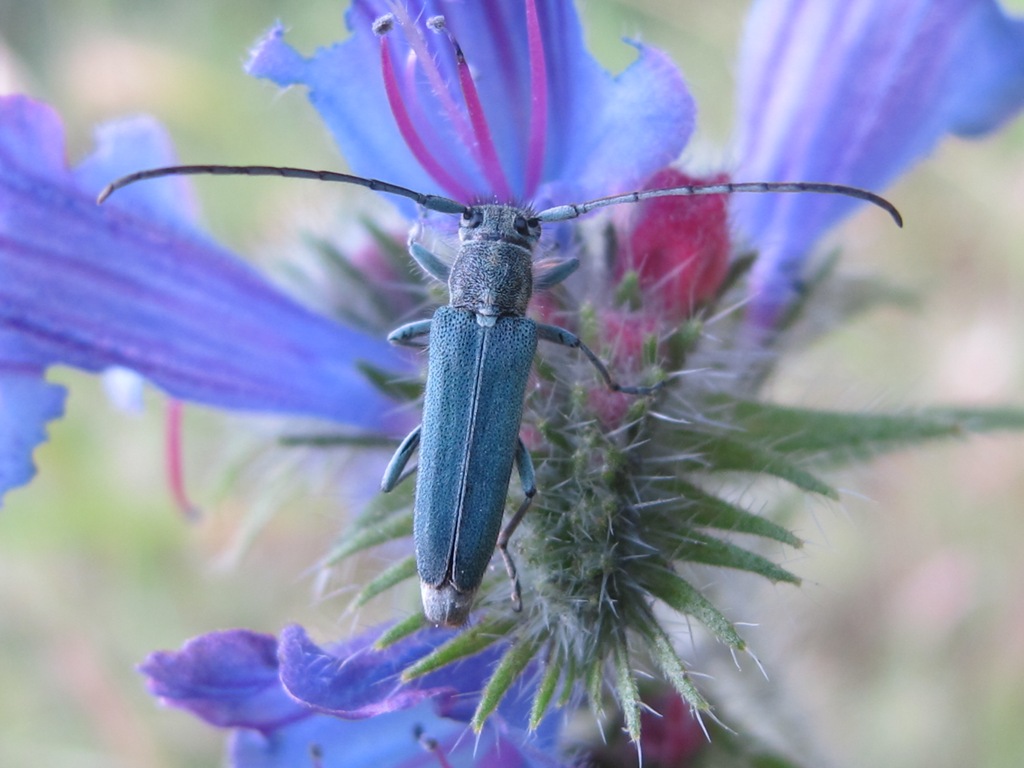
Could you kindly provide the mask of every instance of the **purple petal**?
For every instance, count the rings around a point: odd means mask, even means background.
[[[452,630],[434,629],[425,630],[381,651],[372,648],[381,630],[367,633],[325,651],[312,642],[301,627],[292,626],[282,632],[279,654],[282,682],[291,695],[320,712],[348,719],[376,716],[418,705],[425,700],[433,700],[436,715],[468,724],[479,702],[479,696],[506,646],[499,643],[475,655],[404,684],[400,682],[400,672],[453,637]],[[499,707],[494,726],[507,730],[512,740],[522,745],[529,726],[529,714],[536,688],[536,677],[528,673],[522,676],[510,690]],[[554,749],[561,716],[556,713],[546,719],[528,741],[528,749],[551,753]]]
[[[326,715],[315,715],[268,733],[245,730],[232,734],[228,752],[230,764],[236,768],[293,768],[297,766],[313,766],[325,768],[437,768],[437,758],[422,747],[416,736],[417,728],[421,728],[444,748],[452,750],[460,739],[472,751],[475,739],[464,724],[442,719],[433,714],[428,703],[413,708],[360,720],[345,720]]]
[[[370,32],[365,15],[359,12],[360,5],[355,5],[345,14],[350,27],[356,33],[344,44],[319,49],[311,58],[304,58],[284,41],[285,30],[280,24],[273,26],[253,48],[246,69],[252,76],[269,79],[282,87],[300,84],[309,88],[309,99],[324,120],[354,173],[374,176],[418,190],[437,191],[429,176],[418,164],[403,140],[391,115],[379,66],[378,42]]]
[[[409,17],[421,20],[440,13],[465,50],[506,177],[515,196],[576,201],[634,187],[650,174],[676,158],[688,139],[694,123],[694,104],[678,71],[660,52],[638,46],[640,58],[616,79],[610,76],[586,51],[579,22],[571,3],[554,0],[538,0],[538,15],[546,62],[547,127],[540,189],[526,188],[530,149],[531,78],[526,18],[522,5],[493,0],[466,3],[453,0],[422,0],[410,4]],[[324,119],[354,171],[427,192],[444,191],[419,164],[403,140],[386,98],[380,64],[379,41],[370,29],[374,19],[393,9],[385,0],[356,0],[346,17],[352,36],[343,43],[318,50],[311,58],[303,58],[285,43],[281,26],[274,27],[253,50],[247,71],[283,86],[301,84],[309,88],[309,98]],[[469,142],[452,127],[454,121],[440,107],[436,89],[424,79],[415,97],[427,107],[417,127],[429,149],[479,197],[491,197],[496,191],[476,165]],[[442,74],[450,102],[464,106],[454,70],[451,46],[445,36],[425,32],[424,41]],[[397,30],[387,37],[398,61],[404,61],[409,47]],[[358,78],[338,73],[358,73]]]
[[[73,170],[73,175],[80,188],[87,190],[99,190],[115,179],[141,169],[174,164],[177,160],[170,138],[159,123],[149,117],[141,116],[116,121],[96,128],[94,151]],[[130,186],[117,193],[117,202],[134,211],[145,211],[154,216],[194,227],[198,216],[198,205],[191,185],[185,176],[158,179]]]
[[[179,222],[186,213],[180,206],[162,218],[153,209],[168,198],[155,191],[132,198],[96,206],[94,189],[84,190],[62,164],[63,140],[59,119],[48,107],[20,96],[0,100],[0,311],[0,326],[29,340],[47,364],[64,363],[95,372],[115,365],[132,369],[177,398],[237,409],[317,415],[368,428],[382,428],[392,405],[360,374],[354,363],[366,359],[382,366],[399,361],[388,345],[312,314],[271,286],[255,271]],[[136,127],[110,130],[108,141],[122,146],[132,137],[147,136]],[[103,176],[101,159],[88,160],[82,176],[93,179]]]
[[[244,768],[283,768],[295,765],[342,766],[437,766],[438,756],[428,751],[420,737],[436,742],[437,750],[454,766],[492,766],[496,768],[560,765],[554,758],[556,735],[551,717],[538,734],[529,735],[506,720],[504,707],[476,735],[467,724],[495,657],[487,653],[402,686],[397,679],[400,671],[453,636],[450,630],[426,630],[381,652],[371,647],[382,631],[381,627],[325,651],[310,642],[301,628],[291,627],[283,633],[280,643],[273,637],[243,630],[210,633],[187,642],[181,651],[153,653],[141,667],[150,691],[168,705],[185,709],[213,725],[235,729],[229,750],[231,764]],[[459,706],[456,699],[466,698],[469,706]]]
[[[1024,105],[1024,21],[1009,18],[993,0],[761,0],[751,10],[740,61],[739,180],[834,181],[879,191],[948,134],[975,136],[996,128]],[[733,200],[736,222],[761,250],[754,269],[755,315],[769,321],[791,298],[808,252],[820,237],[859,204],[848,199],[822,196],[747,195]]]
[[[293,626],[282,631],[280,647],[281,681],[292,696],[322,712],[349,719],[365,718],[414,706],[424,700],[456,692],[451,685],[435,679],[432,684],[402,684],[399,678],[401,671],[451,637],[452,633],[445,630],[432,630],[419,633],[380,652],[372,647],[380,631],[365,634],[327,652],[312,642],[301,627]]]
[[[237,731],[232,737],[228,752],[230,764],[236,768],[291,768],[308,765],[325,768],[439,768],[438,754],[443,755],[448,765],[463,768],[552,768],[561,765],[554,757],[523,745],[522,741],[489,722],[479,735],[473,733],[467,724],[439,717],[433,711],[429,703],[424,702],[414,707],[361,720],[345,720],[325,715],[315,715],[266,734],[252,731]],[[420,734],[436,744],[436,753],[427,750],[419,738]]]
[[[277,641],[273,636],[242,630],[233,630],[203,635],[187,642],[180,651],[152,653],[139,668],[146,677],[149,691],[167,705],[185,709],[213,725],[223,727],[242,727],[268,731],[310,715],[311,710],[288,696],[278,680]]]
[[[573,108],[564,111],[560,102],[552,117],[558,127],[552,126],[548,152],[559,159],[546,177],[569,187],[558,190],[559,199],[548,199],[554,205],[638,189],[649,176],[676,160],[689,140],[695,125],[696,107],[681,75],[672,60],[659,50],[635,44],[639,58],[614,79],[595,66],[588,77],[582,66],[578,65],[571,81],[565,83],[566,97]]]
[[[33,450],[46,439],[46,423],[63,415],[66,392],[64,388],[44,381],[44,369],[36,356],[31,354],[23,340],[0,329],[0,422],[3,426],[0,430],[0,502],[6,490],[26,484],[34,476],[36,469],[32,459]]]

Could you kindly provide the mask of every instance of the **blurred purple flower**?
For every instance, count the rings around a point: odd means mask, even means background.
[[[757,0],[748,18],[740,55],[737,179],[766,181],[805,180],[851,184],[878,192],[928,153],[945,136],[977,137],[998,127],[1024,106],[1024,20],[1008,17],[995,0]],[[822,235],[858,206],[858,201],[831,196],[742,195],[731,202],[736,224],[760,251],[752,276],[752,320],[757,327],[770,327],[797,294],[808,254]]]
[[[115,366],[131,369],[175,397],[225,408],[324,417],[372,430],[386,427],[391,405],[359,372],[354,363],[365,358],[383,366],[399,360],[386,343],[327,320],[301,307],[230,253],[211,242],[194,227],[191,198],[181,178],[137,186],[105,206],[96,206],[95,194],[107,182],[128,170],[171,161],[166,136],[150,120],[136,119],[109,125],[99,133],[97,151],[73,171],[65,167],[63,130],[56,114],[47,105],[16,95],[0,99],[0,418],[0,493],[28,481],[34,472],[30,452],[45,439],[45,423],[62,415],[63,389],[42,380],[49,365],[65,364],[96,372]]]
[[[374,630],[325,650],[312,643],[300,627],[289,627],[279,641],[271,636],[240,630],[213,633],[190,640],[179,652],[154,652],[139,668],[148,680],[149,690],[167,705],[185,709],[209,723],[233,731],[229,752],[232,765],[242,768],[303,765],[334,766],[435,766],[440,754],[452,765],[480,765],[497,767],[558,766],[553,756],[555,731],[552,717],[530,736],[526,731],[529,683],[520,684],[478,736],[470,730],[467,723],[479,699],[481,685],[501,651],[498,647],[404,685],[399,680],[400,672],[452,637],[452,630],[427,630],[378,652],[373,646],[381,631]]]

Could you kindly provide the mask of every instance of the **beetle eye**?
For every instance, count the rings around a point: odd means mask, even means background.
[[[530,222],[524,217],[520,215],[517,215],[514,220],[513,226],[517,233],[523,236],[531,236],[531,229]]]
[[[463,213],[461,221],[461,226],[467,228],[475,228],[480,226],[483,221],[483,214],[481,210],[477,208],[471,208]]]

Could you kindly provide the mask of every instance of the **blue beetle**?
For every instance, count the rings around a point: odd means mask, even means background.
[[[536,493],[533,463],[519,435],[526,386],[539,338],[584,350],[614,390],[637,393],[653,392],[654,388],[624,387],[612,381],[604,366],[577,336],[564,329],[536,322],[524,316],[534,288],[533,255],[541,234],[541,220],[525,209],[498,204],[471,206],[462,214],[459,231],[460,247],[451,269],[418,243],[410,244],[411,254],[426,271],[449,286],[450,303],[438,309],[431,320],[410,323],[390,333],[390,341],[403,344],[429,333],[428,366],[422,423],[404,439],[384,473],[382,491],[393,489],[415,449],[420,451],[415,500],[414,533],[424,612],[430,622],[452,626],[464,624],[497,544],[513,586],[513,602],[518,610],[520,600],[515,568],[507,550],[508,541]],[[513,464],[517,467],[526,499],[503,530],[501,525]],[[570,259],[537,278],[539,288],[557,284],[578,267],[578,261]]]

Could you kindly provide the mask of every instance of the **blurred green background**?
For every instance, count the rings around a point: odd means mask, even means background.
[[[250,422],[190,409],[185,420],[189,484],[204,513],[196,524],[185,521],[171,502],[163,472],[163,399],[150,395],[144,414],[126,414],[109,407],[97,380],[60,369],[51,377],[71,386],[67,417],[51,428],[51,441],[35,454],[41,473],[30,487],[12,492],[0,516],[0,766],[212,766],[220,763],[222,737],[184,714],[162,710],[146,695],[134,667],[151,649],[177,647],[191,635],[242,625],[270,632],[297,620],[325,639],[380,618],[345,614],[343,599],[320,600],[308,569],[342,525],[329,456],[303,487],[252,478],[282,464],[259,449]],[[751,587],[749,601],[725,608],[732,618],[757,624],[745,633],[769,671],[774,689],[839,766],[1024,766],[1024,438],[981,437],[888,458],[838,478],[847,493],[841,507],[806,501],[797,530],[810,543],[787,564],[807,580],[803,589]],[[880,274],[921,294],[917,312],[887,311],[859,321],[792,361],[770,390],[776,399],[839,408],[898,408],[917,403],[1024,404],[1024,120],[981,143],[951,142],[889,192],[908,222],[898,233],[878,214],[856,216],[841,232],[846,270]],[[121,115],[148,112],[168,126],[184,161],[339,166],[330,140],[300,92],[282,93],[241,73],[247,48],[279,16],[291,29],[290,40],[306,52],[341,36],[343,0],[196,2],[189,0],[0,0],[0,92],[22,91],[50,102],[64,115],[73,159],[89,149],[93,125]],[[687,156],[704,169],[728,160],[734,54],[745,2],[639,0],[632,3],[591,0],[582,8],[591,44],[608,67],[619,70],[633,55],[618,39],[634,36],[672,52],[688,78],[701,109],[700,131]],[[324,227],[347,198],[345,190],[289,183],[208,180],[197,184],[209,228],[227,244],[261,262],[287,261],[302,229]],[[264,528],[244,550],[249,530]],[[416,610],[414,602],[384,608]]]

